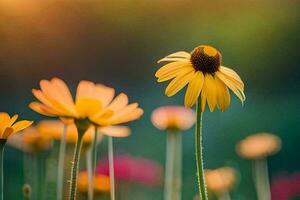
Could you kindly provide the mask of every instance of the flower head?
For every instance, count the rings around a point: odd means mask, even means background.
[[[115,179],[135,183],[139,183],[150,186],[156,186],[161,185],[163,175],[162,171],[162,167],[157,163],[153,161],[147,159],[134,157],[127,155],[119,155],[114,158],[114,165]],[[109,175],[109,163],[107,159],[103,160],[100,160],[97,165],[96,170],[96,174],[102,174]]]
[[[19,134],[13,135],[13,136],[9,138],[8,143],[14,147],[26,152],[31,152],[44,151],[50,149],[52,145],[52,137],[39,131],[37,127],[29,127],[23,131]]]
[[[39,123],[37,127],[39,131],[46,135],[53,137],[56,140],[61,140],[63,132],[64,126],[64,125],[61,121],[57,120],[44,120]],[[99,128],[99,134],[98,141],[99,143],[102,139],[102,134],[111,136],[116,137],[125,137],[129,135],[130,134],[130,130],[128,127],[124,126],[109,126],[107,127],[103,127]],[[67,124],[67,130],[66,141],[69,143],[76,143],[78,136],[77,130],[75,125],[76,124],[72,123],[71,124]],[[94,135],[95,129],[91,126],[84,134],[83,139],[83,143],[88,145],[92,143]]]
[[[220,168],[212,170],[205,170],[205,173],[207,188],[211,191],[218,195],[222,195],[225,192],[227,192],[231,190],[234,185],[236,181],[236,171],[233,169],[229,167],[223,167],[221,168]]]
[[[88,81],[82,81],[78,84],[75,103],[74,101],[68,87],[62,79],[54,78],[49,81],[45,80],[40,81],[40,90],[32,89],[33,95],[41,102],[33,102],[29,104],[30,108],[39,113],[48,116],[53,116],[65,118],[81,119],[82,120],[87,119],[93,124],[101,126],[105,126],[118,124],[128,122],[137,119],[143,114],[143,110],[139,108],[137,103],[128,104],[128,98],[126,94],[122,93],[115,98],[114,97],[115,93],[114,89],[106,86]]]
[[[151,120],[154,126],[159,129],[164,130],[168,129],[169,130],[185,130],[191,128],[195,122],[195,114],[193,110],[180,106],[164,106],[158,108],[153,111],[151,116]]]
[[[109,176],[98,174],[96,174],[94,178],[94,182],[93,187],[94,185],[94,191],[99,193],[102,192],[109,192],[110,190],[110,181]],[[77,187],[78,191],[83,193],[87,193],[88,191],[88,173],[84,171],[85,172],[81,172],[78,174]]]
[[[259,133],[247,137],[239,142],[237,145],[237,151],[240,156],[249,159],[258,159],[263,158],[276,153],[280,150],[281,146],[281,141],[279,137],[269,133]]]
[[[6,113],[4,112],[0,112],[0,139],[5,139],[5,140],[10,136],[30,126],[33,122],[34,121],[23,120],[16,122],[18,115],[13,115],[15,116],[11,117]]]
[[[228,88],[232,90],[239,99],[243,102],[245,101],[244,88],[244,83],[236,72],[226,67],[222,66],[222,57],[219,51],[213,47],[206,45],[202,45],[194,49],[191,53],[182,51],[171,54],[158,61],[158,63],[165,61],[170,62],[159,69],[155,75],[158,79],[158,82],[164,82],[173,79],[166,88],[165,93],[169,97],[174,95],[188,84],[187,90],[185,96],[185,107],[192,107],[196,102],[199,97],[201,97],[201,108],[204,112],[206,101],[211,112],[212,112],[216,106],[222,111],[229,107],[230,103],[230,96]]]

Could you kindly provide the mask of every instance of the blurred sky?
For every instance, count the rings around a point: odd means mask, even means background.
[[[117,141],[116,151],[127,152],[164,162],[165,135],[156,130],[149,121],[151,111],[158,106],[183,103],[183,92],[171,98],[167,98],[163,92],[165,84],[157,85],[154,74],[160,65],[155,63],[158,59],[170,53],[180,50],[190,51],[200,44],[209,44],[218,48],[223,56],[223,65],[233,68],[240,74],[246,85],[245,91],[247,99],[243,108],[236,98],[232,97],[232,107],[225,114],[218,111],[212,113],[204,112],[204,141],[205,165],[210,168],[218,167],[226,164],[236,167],[241,173],[241,181],[234,194],[235,198],[241,200],[246,199],[253,200],[254,189],[251,182],[250,163],[241,159],[236,155],[234,147],[237,141],[252,133],[263,131],[273,132],[283,139],[283,151],[269,159],[271,173],[271,178],[282,172],[291,173],[300,169],[299,152],[300,131],[299,80],[300,69],[298,64],[300,39],[299,1],[287,0],[268,0],[264,1],[254,0],[245,1],[233,0],[195,1],[111,0],[72,0],[25,0],[0,0],[0,110],[20,114],[25,117],[37,120],[43,118],[27,108],[28,103],[32,100],[31,89],[38,87],[39,80],[56,76],[66,80],[74,92],[78,80],[86,79],[106,84],[127,93],[132,101],[138,101],[145,110],[145,114],[141,120],[131,124],[133,135],[128,139]],[[196,193],[193,136],[193,129],[184,135],[184,199],[190,199]]]

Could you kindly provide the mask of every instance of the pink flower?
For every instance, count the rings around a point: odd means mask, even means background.
[[[299,172],[289,176],[285,175],[281,175],[274,179],[271,186],[272,200],[287,200],[291,198],[292,197],[299,196],[300,194],[300,172]]]
[[[149,186],[159,186],[162,184],[163,170],[161,166],[157,163],[151,160],[146,159],[138,157],[134,157],[129,155],[119,155],[114,157],[114,169],[116,181],[117,180],[143,184]],[[109,175],[109,167],[107,159],[103,159],[98,162],[96,169],[96,173],[107,175]]]

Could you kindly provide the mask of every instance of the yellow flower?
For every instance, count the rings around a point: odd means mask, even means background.
[[[102,126],[114,125],[131,121],[137,119],[143,114],[143,110],[139,108],[137,103],[128,104],[128,98],[126,94],[122,93],[115,98],[114,97],[115,93],[114,89],[106,86],[88,81],[82,81],[78,84],[75,103],[70,92],[66,84],[60,79],[54,77],[51,81],[43,80],[40,83],[41,90],[32,89],[33,95],[41,102],[33,102],[29,104],[30,108],[39,113],[48,116],[53,116],[65,118],[82,119],[87,119],[93,123]]]
[[[221,55],[219,51],[213,47],[205,45],[202,45],[194,49],[191,53],[182,51],[171,54],[158,61],[158,63],[165,61],[170,62],[159,69],[155,75],[158,78],[157,82],[164,82],[173,79],[166,88],[165,93],[169,97],[174,95],[188,84],[187,90],[185,96],[185,107],[192,107],[200,96],[201,98],[201,110],[204,111],[206,103],[206,101],[211,112],[213,111],[216,105],[221,112],[230,106],[230,96],[228,88],[232,90],[235,95],[243,102],[245,101],[244,88],[244,83],[236,72],[228,68],[221,65]]]
[[[205,173],[207,188],[214,193],[218,195],[221,195],[226,192],[230,191],[233,187],[236,181],[236,171],[233,169],[229,167],[224,167],[220,168],[212,170],[205,170]]]
[[[63,126],[64,126],[62,122],[57,120],[45,120],[40,122],[37,126],[38,130],[45,135],[48,135],[52,137],[56,140],[61,140],[63,132]],[[102,134],[111,136],[116,137],[125,137],[129,136],[130,132],[130,128],[123,126],[109,126],[107,127],[103,127],[99,128],[99,133],[98,142],[100,142],[102,138]],[[67,134],[66,141],[69,143],[76,143],[78,136],[76,127],[74,123],[67,125]],[[85,133],[83,137],[83,142],[86,144],[91,144],[94,136],[94,131],[95,131],[93,127],[90,127]]]
[[[97,192],[109,192],[110,190],[110,180],[108,176],[104,175],[102,175],[96,174],[94,178],[94,191]],[[77,187],[78,191],[84,193],[86,193],[88,190],[88,176],[87,172],[81,172],[78,174]]]
[[[164,106],[156,109],[152,112],[151,119],[152,122],[155,127],[162,130],[185,130],[191,128],[195,122],[195,114],[193,110],[180,106]]]
[[[240,156],[244,158],[251,159],[261,159],[274,154],[278,152],[280,150],[281,146],[281,141],[279,137],[269,133],[259,133],[247,137],[239,142],[237,145],[237,151]]]
[[[18,132],[30,126],[33,122],[33,121],[24,120],[16,122],[18,115],[15,115],[11,118],[7,113],[1,112],[0,113],[0,139],[2,139],[6,140],[9,136]]]
[[[14,147],[26,152],[31,152],[42,151],[50,149],[52,145],[52,139],[50,136],[43,133],[38,130],[37,127],[29,127],[23,131],[19,134],[14,135],[8,139],[8,143]]]

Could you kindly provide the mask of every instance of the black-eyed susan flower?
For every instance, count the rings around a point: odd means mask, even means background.
[[[229,192],[234,186],[237,181],[237,173],[233,168],[229,167],[220,167],[222,168],[205,170],[205,174],[207,186],[208,190],[212,192],[220,198],[225,195],[227,196]]]
[[[157,82],[162,82],[172,80],[167,87],[165,91],[166,95],[170,97],[174,95],[187,85],[188,85],[184,103],[186,107],[192,107],[200,96],[201,99],[201,108],[204,112],[206,101],[211,112],[217,106],[223,112],[230,104],[230,94],[228,88],[232,90],[237,97],[243,102],[245,101],[244,88],[244,83],[236,72],[229,68],[222,66],[222,57],[220,52],[214,47],[206,45],[202,45],[194,49],[191,53],[182,51],[171,54],[158,61],[158,63],[166,61],[166,62],[170,62],[159,69],[155,75],[158,79]]]
[[[151,119],[152,122],[155,127],[162,130],[172,130],[176,131],[185,130],[190,128],[194,125],[195,121],[195,114],[193,110],[180,106],[163,106],[156,109],[152,112]]]
[[[237,145],[236,149],[238,154],[242,157],[248,159],[254,159],[252,160],[258,159],[262,159],[270,155],[272,155],[276,153],[280,150],[281,146],[281,139],[277,136],[270,133],[256,133],[258,134],[251,135],[240,141]]]
[[[10,136],[30,126],[33,122],[34,121],[23,120],[16,122],[17,118],[18,120],[18,115],[13,115],[15,116],[11,117],[6,113],[4,112],[0,112],[0,140],[5,140],[5,142],[8,138]]]

